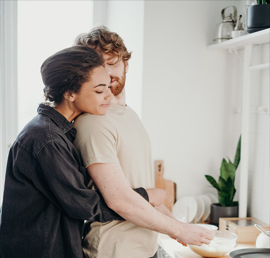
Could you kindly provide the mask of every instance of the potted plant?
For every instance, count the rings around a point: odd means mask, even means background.
[[[218,195],[219,203],[213,203],[211,206],[210,220],[211,224],[218,225],[219,219],[221,217],[238,217],[238,202],[235,202],[234,199],[236,191],[234,184],[235,180],[235,173],[237,169],[240,162],[241,152],[241,135],[240,135],[233,164],[229,158],[227,162],[223,157],[220,169],[220,176],[217,182],[213,177],[209,175],[204,175],[208,181],[213,187],[217,189]]]
[[[249,33],[251,33],[269,28],[270,28],[270,0],[256,0],[253,5],[248,6],[247,9],[247,15],[246,19],[247,31]]]

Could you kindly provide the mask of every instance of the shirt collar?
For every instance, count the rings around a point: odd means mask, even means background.
[[[70,131],[71,135],[75,138],[77,130],[73,127],[73,124],[68,121],[65,117],[53,108],[45,104],[40,104],[37,111],[40,114],[42,114],[47,116],[55,122],[59,128],[60,128],[66,133]]]

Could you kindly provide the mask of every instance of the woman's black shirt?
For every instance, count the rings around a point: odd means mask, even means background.
[[[83,258],[81,243],[84,220],[105,222],[116,219],[122,219],[119,215],[108,208],[99,193],[86,188],[90,178],[84,166],[80,155],[73,144],[77,131],[67,119],[54,109],[41,103],[38,109],[38,114],[33,120],[29,122],[19,135],[10,150],[8,160],[6,173],[5,186],[0,225],[0,257],[7,258],[19,257],[36,258],[51,257],[64,258]],[[142,187],[136,191],[148,200],[147,193]]]

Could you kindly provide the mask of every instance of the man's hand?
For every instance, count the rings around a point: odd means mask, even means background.
[[[179,233],[179,237],[175,239],[183,244],[196,245],[200,246],[203,244],[210,244],[210,242],[213,238],[213,236],[212,231],[211,231],[207,229],[196,225],[183,223],[181,232]]]
[[[151,189],[146,189],[149,199],[149,203],[154,207],[160,206],[160,205],[164,203],[165,199],[167,198],[166,191],[162,189],[156,188],[149,188]]]

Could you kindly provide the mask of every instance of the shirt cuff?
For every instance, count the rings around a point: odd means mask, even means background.
[[[139,194],[147,201],[149,201],[149,197],[146,190],[144,188],[140,187],[141,188],[132,189]]]

